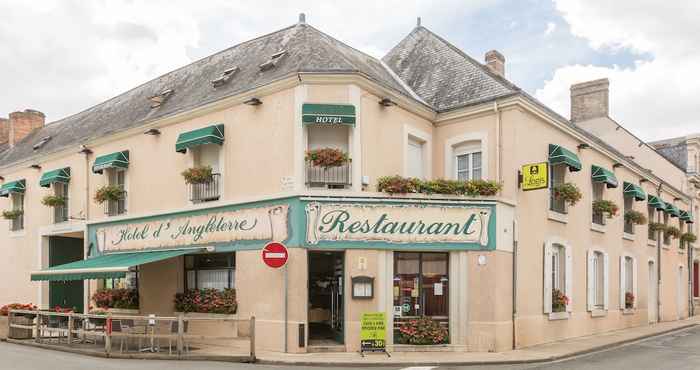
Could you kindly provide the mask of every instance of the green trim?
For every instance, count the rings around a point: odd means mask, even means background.
[[[648,205],[656,209],[657,210],[664,210],[666,206],[664,202],[657,197],[652,195],[648,195]]]
[[[592,165],[591,170],[591,176],[593,181],[596,182],[605,183],[608,188],[616,188],[619,184],[617,179],[614,174],[610,171],[600,166]]]
[[[187,149],[206,144],[214,144],[223,145],[225,137],[224,136],[224,124],[217,124],[191,131],[181,133],[178,137],[175,147],[176,152],[186,153]]]
[[[18,193],[23,194],[26,189],[26,183],[25,179],[4,183],[0,189],[0,197],[8,197],[12,193]]]
[[[679,217],[680,215],[680,210],[674,205],[672,203],[666,202],[665,212],[666,212],[672,217]]]
[[[689,211],[681,211],[680,214],[680,220],[682,220],[686,222],[687,223],[694,223],[694,221],[692,213]]]
[[[565,164],[569,167],[570,171],[579,171],[582,169],[582,165],[577,155],[570,151],[558,145],[554,144],[549,144],[549,153],[548,157],[549,163],[553,165],[558,164]]]
[[[57,169],[43,173],[38,184],[42,187],[50,187],[54,183],[62,183],[67,184],[70,180],[70,167],[65,168]]]
[[[647,199],[647,195],[641,187],[635,184],[628,182],[623,182],[623,192],[625,196],[634,197],[638,201],[643,201]]]
[[[302,120],[303,124],[317,124],[340,125],[349,125],[354,126],[356,122],[356,109],[354,105],[315,104],[305,103],[302,107]]]
[[[103,174],[103,170],[110,168],[128,168],[129,164],[129,150],[124,150],[126,151],[121,151],[97,157],[93,165],[92,170],[95,173]]]
[[[182,250],[144,251],[143,252],[123,253],[108,254],[66,264],[56,266],[37,272],[31,274],[31,281],[64,281],[94,279],[113,278],[119,278],[124,277],[129,268],[149,263],[177,257],[192,252],[192,249]]]

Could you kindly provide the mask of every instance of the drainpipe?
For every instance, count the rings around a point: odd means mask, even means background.
[[[516,321],[517,317],[517,270],[518,237],[517,220],[513,220],[513,241],[512,264],[512,349],[515,350],[517,341]]]
[[[501,146],[502,136],[501,113],[499,109],[498,102],[494,100],[493,109],[495,114],[496,136],[496,163],[498,167],[496,173],[496,181],[500,184],[502,177]]]
[[[661,310],[662,306],[661,299],[661,247],[661,232],[657,230],[657,292],[657,323],[661,323]],[[661,192],[662,184],[661,182],[657,188],[657,195],[661,200]]]
[[[689,285],[688,294],[688,314],[689,318],[693,316],[695,311],[693,296],[693,275],[694,271],[693,254],[693,247],[691,243],[687,243],[688,257],[687,270],[688,268],[688,287]],[[690,198],[689,212],[691,215],[694,208],[693,198]],[[690,227],[687,228],[690,229]]]

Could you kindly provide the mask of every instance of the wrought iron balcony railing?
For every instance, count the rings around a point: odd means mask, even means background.
[[[120,199],[116,200],[109,200],[105,202],[105,214],[109,216],[114,216],[124,214],[126,213],[126,203],[127,193],[126,191],[122,191]]]
[[[330,167],[315,166],[310,162],[307,161],[306,166],[306,184],[310,187],[346,188],[350,186],[351,184],[352,173],[351,162],[347,162],[346,164],[340,166]]]
[[[212,175],[210,180],[206,182],[193,184],[188,184],[190,200],[193,202],[198,203],[204,202],[213,201],[220,199],[220,174],[216,173]]]

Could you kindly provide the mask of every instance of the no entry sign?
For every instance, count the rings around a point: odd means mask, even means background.
[[[288,253],[287,249],[283,244],[276,242],[271,242],[264,247],[262,251],[262,258],[264,263],[270,267],[274,268],[278,268],[284,266],[288,259]]]

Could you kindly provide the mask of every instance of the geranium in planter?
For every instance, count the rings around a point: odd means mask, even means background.
[[[607,218],[611,218],[618,214],[619,208],[615,203],[609,200],[597,200],[593,202],[592,209],[595,214],[604,214]]]
[[[21,216],[23,213],[23,211],[21,210],[12,210],[8,211],[3,211],[2,214],[3,218],[7,220],[14,220]]]
[[[666,228],[666,225],[662,223],[656,222],[652,222],[648,224],[649,229],[653,232],[657,232],[662,231],[660,232],[665,232]]]
[[[635,297],[631,292],[626,292],[625,295],[625,309],[631,309],[634,307]]]
[[[42,198],[41,202],[44,206],[51,207],[60,207],[65,205],[66,203],[66,198],[61,196],[49,195],[47,195]]]
[[[114,289],[106,289],[97,291],[93,296],[92,299],[97,307],[101,309],[109,309],[113,308],[120,309],[139,309],[139,300],[138,291],[135,289],[120,289],[116,288]]]
[[[398,175],[392,176],[379,177],[377,185],[377,191],[392,194],[405,194],[412,193],[435,194],[475,196],[494,196],[502,189],[502,184],[493,181],[483,180],[470,180],[466,181],[441,179],[431,180],[422,180],[415,178],[407,178]]]
[[[339,149],[331,148],[322,148],[320,149],[315,149],[307,151],[305,157],[306,161],[310,162],[314,166],[326,168],[333,167],[339,167],[344,165],[350,161],[348,154]]]
[[[193,167],[186,170],[181,173],[184,179],[187,184],[202,184],[211,182],[213,178],[213,170],[211,166],[196,166],[198,167]]]
[[[94,197],[94,201],[100,205],[106,201],[117,201],[122,199],[124,194],[122,187],[115,185],[106,185],[99,188],[96,192]]]
[[[564,293],[557,289],[552,289],[552,312],[564,312],[566,309],[566,307],[569,303],[569,299]]]
[[[681,242],[689,244],[695,243],[697,241],[697,237],[694,233],[690,232],[686,232],[688,233],[683,233],[680,237]]]
[[[10,310],[15,310],[36,311],[38,307],[30,303],[28,304],[15,303],[11,303],[0,307],[0,316],[8,316]],[[22,314],[18,314],[18,316],[29,316],[34,317],[34,315]]]
[[[399,329],[399,341],[401,344],[422,345],[434,345],[447,343],[448,338],[448,329],[442,326],[439,322],[427,317],[422,317],[420,318],[407,320],[401,323]]]
[[[624,215],[625,221],[635,225],[643,225],[647,223],[647,217],[641,212],[633,210],[628,210]]]
[[[379,192],[384,192],[390,194],[398,194],[417,193],[420,187],[420,180],[415,178],[405,178],[397,175],[395,176],[385,176],[379,178],[377,184],[377,188]]]
[[[555,199],[562,200],[570,206],[574,206],[583,196],[579,188],[575,184],[566,182],[568,183],[559,184],[553,187],[552,189]]]
[[[665,235],[674,239],[678,239],[681,235],[681,230],[674,226],[667,226],[665,230]]]
[[[235,289],[226,289],[222,290],[212,289],[201,289],[199,290],[189,290],[183,293],[176,294],[174,302],[176,311],[186,313],[190,312],[199,313],[225,314],[230,315],[237,313],[237,305]]]
[[[502,184],[498,183],[494,181],[482,180],[470,180],[466,182],[466,190],[464,194],[468,196],[494,196],[502,189]]]

